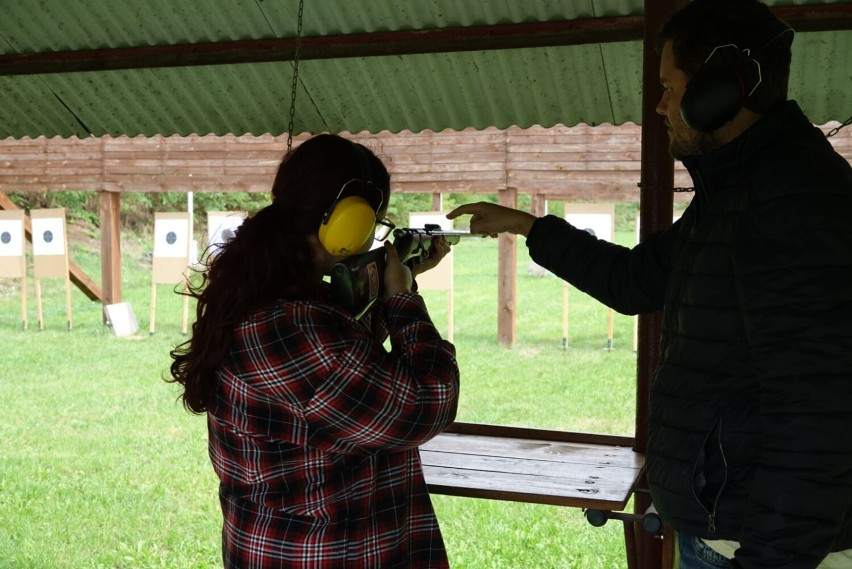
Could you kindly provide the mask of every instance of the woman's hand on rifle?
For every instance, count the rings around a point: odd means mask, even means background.
[[[411,270],[407,266],[400,262],[399,256],[393,244],[387,241],[384,244],[386,256],[386,264],[383,277],[384,281],[384,300],[398,293],[410,291],[413,283],[413,278]]]
[[[414,277],[437,266],[444,257],[450,252],[451,247],[444,236],[435,236],[430,239],[428,254],[422,261],[413,264],[411,270]]]

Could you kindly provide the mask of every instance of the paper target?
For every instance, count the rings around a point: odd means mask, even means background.
[[[641,242],[641,219],[640,212],[636,212],[636,242],[637,244]],[[672,218],[672,222],[673,224],[681,218],[682,212],[674,212]]]
[[[188,218],[182,219],[155,219],[154,244],[154,257],[173,258],[181,258],[188,259],[189,253],[189,233]]]
[[[613,205],[604,205],[598,206],[590,205],[586,205],[582,207],[576,206],[576,209],[566,207],[565,218],[570,224],[579,229],[584,230],[597,238],[612,242],[614,238],[614,229],[613,225],[614,209]]]
[[[212,250],[216,250],[220,248],[232,239],[243,222],[245,217],[245,212],[208,212],[208,245]]]
[[[23,220],[5,219],[0,219],[0,257],[19,257],[24,255],[24,227]]]
[[[44,218],[32,217],[32,234],[33,254],[36,256],[65,256],[66,252],[65,239],[65,222],[64,218],[60,218],[46,217]]]

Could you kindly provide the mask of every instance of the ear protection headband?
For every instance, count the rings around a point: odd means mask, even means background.
[[[758,58],[763,50],[786,33],[794,33],[794,30],[781,20],[773,18],[765,26],[769,39],[751,56],[751,49],[741,49],[732,43],[715,47],[698,71],[690,78],[681,101],[681,116],[688,126],[699,132],[712,132],[734,118],[762,81],[761,68]]]
[[[336,198],[324,212],[318,233],[319,241],[329,253],[335,256],[348,256],[358,251],[373,238],[376,224],[376,216],[383,202],[383,191],[373,184],[369,158],[364,150],[356,144],[351,143],[358,160],[360,171],[360,178],[354,178],[343,184]]]

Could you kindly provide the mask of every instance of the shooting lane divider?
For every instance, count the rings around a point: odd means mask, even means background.
[[[67,242],[65,208],[31,210],[32,236],[34,272],[39,331],[44,330],[44,323],[42,301],[41,278],[63,278],[65,282],[65,287],[67,330],[72,331],[71,294],[71,282],[69,272],[69,264]]]
[[[190,217],[189,212],[156,212],[155,216],[150,315],[149,330],[149,335],[153,336],[155,332],[156,308],[156,288],[158,284],[183,285],[183,293],[188,292],[188,272],[191,260]],[[183,302],[181,334],[187,335],[188,329],[188,321],[189,297],[184,293]]]
[[[614,243],[614,223],[615,211],[614,204],[574,203],[566,203],[564,216],[567,222],[577,228],[582,229],[599,238]],[[569,341],[568,318],[569,286],[567,282],[563,282],[563,349],[567,349]],[[608,315],[607,341],[606,348],[610,352],[613,348],[614,310],[607,307]]]
[[[6,278],[21,279],[21,308],[22,330],[26,331],[28,327],[27,302],[28,290],[25,251],[25,210],[0,210],[0,278]]]

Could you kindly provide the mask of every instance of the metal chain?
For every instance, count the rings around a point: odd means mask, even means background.
[[[835,135],[843,128],[852,124],[852,115],[847,120],[838,126],[829,131],[825,136],[829,138]]]
[[[676,193],[693,192],[695,187],[675,187],[671,190]],[[648,189],[659,190],[663,188],[661,188],[642,183],[641,182],[636,185],[641,189]]]
[[[848,119],[838,126],[830,130],[825,136],[827,138],[833,137],[843,128],[852,124],[852,115]],[[694,187],[675,187],[671,190],[675,193],[692,192],[694,191]],[[659,188],[653,187],[639,182],[637,185],[640,189],[661,189]]]
[[[287,152],[289,153],[292,147],[292,143],[297,89],[298,89],[298,75],[302,33],[303,17],[304,0],[300,0],[299,5],[297,23],[297,39],[296,48],[294,56],[293,69],[293,74],[291,90],[291,97],[289,113],[288,133],[287,144]]]

